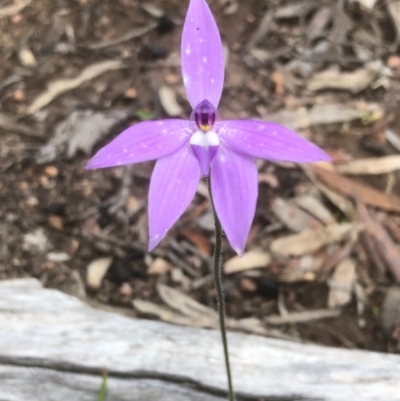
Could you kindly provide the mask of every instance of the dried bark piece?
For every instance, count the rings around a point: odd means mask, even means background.
[[[394,196],[390,196],[366,185],[345,177],[337,173],[329,171],[321,167],[313,166],[312,169],[319,179],[320,179],[328,186],[332,189],[344,195],[360,201],[364,203],[381,209],[400,212],[400,199]]]

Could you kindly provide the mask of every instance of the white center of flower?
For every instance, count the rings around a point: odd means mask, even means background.
[[[193,145],[204,147],[218,146],[220,143],[219,137],[218,136],[215,132],[210,130],[205,132],[200,130],[198,130],[191,136],[190,140],[190,144]]]

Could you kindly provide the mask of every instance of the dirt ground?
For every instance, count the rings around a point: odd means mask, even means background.
[[[333,157],[333,164],[309,167],[285,163],[259,162],[260,190],[256,215],[243,261],[235,260],[233,251],[225,244],[225,287],[228,315],[233,329],[342,347],[399,352],[400,326],[400,220],[399,175],[400,128],[398,115],[400,64],[400,3],[387,1],[349,0],[243,1],[215,0],[209,2],[221,32],[227,56],[226,83],[219,111],[222,118],[256,118],[283,123],[316,143]],[[211,208],[203,182],[191,206],[153,253],[147,254],[147,216],[146,199],[153,163],[86,172],[83,167],[91,155],[124,128],[140,120],[174,116],[188,117],[191,111],[182,84],[179,59],[180,37],[188,1],[86,0],[0,0],[0,279],[30,276],[38,277],[44,284],[74,294],[99,307],[112,307],[121,313],[167,320],[176,323],[214,327],[215,292],[210,269],[213,241]],[[186,307],[193,300],[207,307],[189,313]],[[199,313],[208,317],[199,322]]]

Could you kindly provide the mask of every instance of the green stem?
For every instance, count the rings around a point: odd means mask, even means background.
[[[220,328],[223,346],[224,356],[228,382],[228,397],[229,401],[235,401],[234,391],[233,390],[231,370],[229,356],[227,334],[225,322],[225,304],[223,287],[222,282],[221,261],[222,263],[222,228],[216,212],[213,200],[211,188],[210,179],[208,179],[208,188],[214,217],[216,237],[216,241],[214,253],[214,264],[213,269],[215,285],[217,293],[217,299]]]

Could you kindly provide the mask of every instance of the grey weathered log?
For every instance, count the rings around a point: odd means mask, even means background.
[[[175,326],[159,322],[133,319],[93,308],[75,298],[55,290],[43,289],[37,281],[31,279],[0,282],[0,401],[66,401],[94,401],[101,382],[101,370],[106,369],[109,373],[109,401],[157,400],[168,401],[221,401],[226,384],[220,337],[217,331]],[[278,397],[283,400],[378,401],[400,401],[400,356],[353,350],[336,349],[307,344],[301,344],[230,332],[229,337],[234,380],[236,391],[253,399]]]

